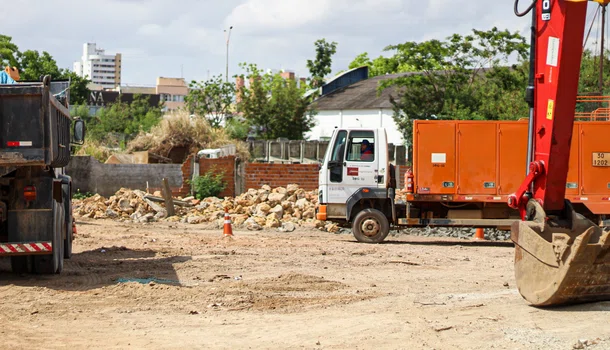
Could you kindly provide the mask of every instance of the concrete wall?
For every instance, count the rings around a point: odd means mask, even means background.
[[[322,138],[330,137],[335,127],[339,128],[346,127],[385,127],[388,138],[388,143],[392,143],[395,145],[404,145],[404,140],[402,135],[393,119],[393,111],[390,109],[378,109],[376,110],[325,110],[319,111],[315,118],[316,124],[311,131],[305,134],[305,137],[311,140],[319,140]]]
[[[187,196],[191,194],[190,186],[187,181],[192,179],[194,175],[202,174],[211,169],[216,169],[225,172],[224,180],[227,184],[226,188],[219,196],[227,196],[234,197],[252,188],[258,189],[263,185],[268,185],[272,187],[285,187],[289,184],[297,184],[307,190],[317,189],[318,183],[318,164],[285,164],[247,163],[237,162],[235,156],[229,156],[216,159],[201,159],[194,165],[194,156],[190,156],[183,164],[103,164],[88,156],[75,156],[71,161],[67,168],[68,175],[72,176],[74,191],[98,193],[107,197],[112,195],[122,187],[133,189],[146,190],[146,181],[149,181],[149,188],[151,192],[161,190],[161,181],[163,177],[167,177],[174,196]],[[397,188],[404,188],[404,175],[409,167],[404,165],[397,165]]]
[[[188,187],[183,185],[183,175],[183,166],[186,164],[102,164],[92,157],[88,156],[74,156],[65,170],[72,178],[74,191],[98,193],[103,196],[111,196],[121,188],[125,188],[147,190],[147,180],[152,191],[160,188],[163,177],[168,178],[169,184],[175,194],[183,195],[188,193]],[[187,161],[190,168],[190,157]]]

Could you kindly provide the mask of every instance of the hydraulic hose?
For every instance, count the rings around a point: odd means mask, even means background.
[[[537,0],[533,0],[529,7],[523,12],[519,13],[518,8],[519,0],[515,0],[514,5],[514,11],[516,16],[521,17],[525,16],[528,13],[533,9],[535,5]]]

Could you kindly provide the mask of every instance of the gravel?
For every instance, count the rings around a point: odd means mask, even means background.
[[[472,228],[446,227],[424,227],[422,228],[408,228],[390,231],[390,235],[395,236],[404,234],[416,236],[447,238],[455,238],[467,240],[471,240],[474,238],[476,229]],[[505,241],[510,240],[510,231],[499,230],[490,228],[484,228],[484,236],[485,240],[494,241]],[[352,234],[351,229],[347,228],[342,228],[335,233],[339,234]]]

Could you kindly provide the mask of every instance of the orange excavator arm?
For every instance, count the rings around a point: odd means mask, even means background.
[[[541,306],[604,300],[610,300],[610,234],[573,210],[570,201],[565,199],[565,193],[582,53],[588,0],[533,0],[524,13],[518,13],[519,0],[515,0],[515,12],[519,17],[532,12],[532,27],[530,57],[530,77],[526,95],[530,108],[527,176],[517,192],[509,197],[509,206],[519,210],[522,220],[511,227],[511,238],[515,244],[515,273],[519,290],[522,296],[532,304]],[[604,7],[610,0],[593,0]]]

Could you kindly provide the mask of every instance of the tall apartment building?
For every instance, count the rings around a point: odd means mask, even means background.
[[[82,77],[87,77],[94,84],[100,85],[104,88],[115,88],[121,85],[121,54],[109,55],[105,54],[105,50],[96,48],[96,43],[85,43],[83,46],[83,55],[80,61],[74,62],[74,72]]]

